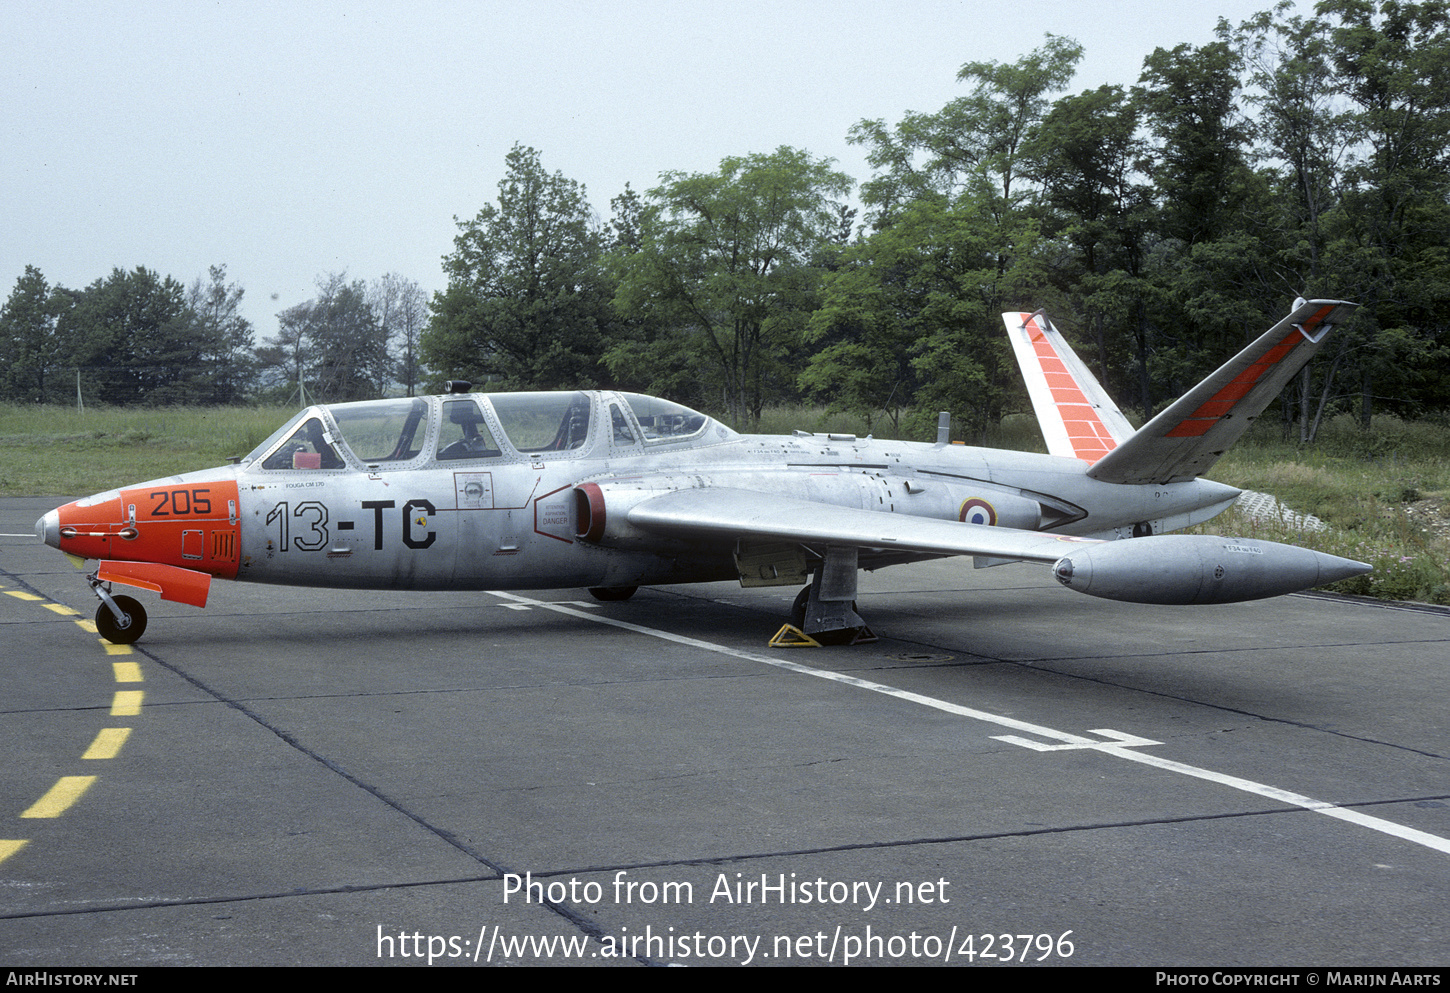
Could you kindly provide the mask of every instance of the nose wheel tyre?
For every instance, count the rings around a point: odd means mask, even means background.
[[[98,609],[95,619],[96,629],[102,637],[115,644],[129,645],[137,641],[144,632],[147,624],[147,614],[139,601],[126,595],[115,595],[113,600],[124,616],[124,620],[119,623],[108,606],[102,603]]]

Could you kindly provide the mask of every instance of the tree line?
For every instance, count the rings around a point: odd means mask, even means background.
[[[934,112],[857,123],[848,139],[864,148],[873,174],[858,187],[863,217],[850,206],[855,180],[793,147],[725,159],[714,173],[666,172],[642,195],[627,187],[601,221],[578,182],[544,168],[539,151],[518,144],[508,155],[496,200],[457,225],[454,250],[442,260],[447,286],[428,300],[413,282],[390,276],[371,285],[323,276],[315,300],[279,314],[278,334],[254,346],[221,266],[188,289],[138,268],[79,292],[49,286],[29,268],[0,312],[0,388],[7,399],[53,400],[67,392],[62,373],[107,383],[111,402],[170,402],[210,384],[213,402],[305,392],[310,400],[356,399],[464,377],[497,390],[613,386],[666,395],[750,427],[768,404],[811,401],[919,433],[945,408],[976,432],[1024,402],[998,314],[1045,307],[1122,405],[1151,414],[1285,314],[1295,296],[1355,299],[1363,308],[1289,390],[1281,410],[1307,441],[1326,414],[1352,408],[1366,425],[1376,411],[1443,414],[1450,403],[1450,11],[1445,0],[1324,0],[1306,17],[1287,1],[1235,27],[1221,20],[1213,42],[1153,51],[1136,82],[1069,93],[1082,47],[1055,35],[1014,63],[967,62],[956,75],[965,92]]]
[[[412,281],[391,273],[369,284],[333,274],[318,278],[318,297],[278,314],[278,335],[257,343],[251,323],[239,312],[244,290],[227,279],[225,265],[215,265],[188,287],[146,268],[118,269],[80,291],[48,283],[40,269],[28,265],[0,311],[0,400],[24,403],[98,402],[117,405],[230,404],[371,399],[396,390],[411,394],[422,375],[417,356],[418,341],[427,317],[426,294]]]

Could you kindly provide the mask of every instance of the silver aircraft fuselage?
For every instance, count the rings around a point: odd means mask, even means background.
[[[741,578],[741,540],[732,536],[674,536],[635,527],[627,517],[630,507],[658,494],[689,489],[746,491],[841,508],[1058,534],[1110,538],[1159,533],[1209,519],[1231,504],[1239,491],[1207,480],[1135,486],[1104,483],[1085,475],[1082,460],[1021,452],[799,432],[792,436],[741,435],[708,417],[652,398],[603,390],[563,394],[474,394],[310,407],[238,464],[140,483],[80,500],[47,514],[37,525],[43,540],[80,558],[165,565],[243,581],[342,588],[471,589],[615,588]],[[932,556],[886,546],[861,549],[863,569]],[[538,409],[499,411],[536,397]]]

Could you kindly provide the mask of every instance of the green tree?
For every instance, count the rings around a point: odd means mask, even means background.
[[[119,405],[142,404],[205,403],[208,399],[209,368],[205,342],[181,283],[140,266],[131,271],[118,269],[80,292],[68,291],[52,294],[58,305],[57,331],[79,369],[84,391],[102,401]]]
[[[1150,285],[1151,313],[1142,332],[1145,377],[1152,388],[1150,402],[1179,395],[1283,315],[1292,296],[1273,269],[1272,241],[1260,219],[1272,213],[1272,189],[1249,165],[1249,123],[1239,112],[1241,58],[1224,39],[1198,47],[1183,44],[1148,55],[1134,95],[1149,133],[1157,140],[1148,163],[1157,215],[1145,247],[1143,273]]]
[[[681,347],[667,308],[631,306],[615,299],[612,324],[613,334],[604,359],[613,383],[620,388],[702,403],[701,389],[706,376],[695,350]],[[617,289],[632,269],[643,263],[637,256],[645,247],[646,202],[638,193],[626,185],[624,192],[611,200],[612,217],[606,228],[606,250],[604,261],[609,284]]]
[[[428,297],[416,282],[396,273],[389,273],[374,281],[369,290],[369,300],[393,360],[393,375],[404,388],[405,395],[413,397],[422,377],[422,365],[419,353],[420,339],[427,322]]]
[[[212,265],[205,280],[198,276],[187,293],[187,304],[195,316],[194,327],[202,369],[198,371],[205,383],[198,383],[206,392],[205,403],[235,404],[244,400],[251,392],[255,370],[251,353],[252,325],[239,311],[245,290],[238,284],[226,282],[226,265]]]
[[[972,84],[972,92],[932,114],[908,114],[894,130],[879,121],[862,121],[851,130],[850,141],[869,146],[868,159],[876,171],[861,193],[875,231],[843,254],[840,266],[828,280],[824,306],[811,325],[812,341],[820,347],[801,381],[817,395],[861,413],[882,409],[895,421],[902,403],[916,408],[912,431],[927,431],[939,408],[965,412],[957,421],[978,437],[1022,389],[1009,355],[999,313],[1029,303],[1035,310],[1051,277],[1045,265],[1038,208],[1041,173],[1031,166],[1052,93],[1068,85],[1083,51],[1076,42],[1049,34],[1044,45],[1013,63],[975,62],[962,66],[957,79]]]
[[[1286,249],[1279,264],[1287,271],[1285,290],[1310,296],[1327,292],[1318,288],[1325,242],[1323,219],[1338,201],[1343,177],[1341,163],[1349,140],[1343,116],[1336,111],[1338,83],[1331,58],[1327,23],[1318,17],[1307,19],[1293,13],[1293,0],[1282,0],[1273,10],[1259,13],[1232,32],[1220,21],[1219,37],[1233,40],[1246,71],[1249,87],[1245,99],[1259,110],[1250,132],[1278,187],[1280,209],[1277,219]]]
[[[425,361],[446,375],[458,375],[511,388],[556,388],[594,385],[600,378],[599,359],[610,319],[609,294],[601,268],[601,239],[582,185],[557,173],[546,173],[536,150],[517,145],[509,153],[497,203],[484,206],[472,221],[459,221],[454,252],[443,259],[449,286],[433,298],[431,322],[419,341]]]
[[[265,395],[275,399],[295,396],[307,403],[331,403],[380,398],[392,379],[393,367],[387,349],[387,336],[369,301],[367,285],[361,281],[348,282],[344,273],[337,273],[317,278],[318,296],[278,314],[279,332],[256,351],[264,371]]]
[[[1440,0],[1413,3],[1396,0],[1326,0],[1316,9],[1330,22],[1330,53],[1341,91],[1350,105],[1346,122],[1352,142],[1341,210],[1333,219],[1334,234],[1328,250],[1337,269],[1355,281],[1353,293],[1364,306],[1358,323],[1364,345],[1349,363],[1359,379],[1360,421],[1368,426],[1377,403],[1405,413],[1445,406],[1450,380],[1444,371],[1450,321],[1450,279],[1445,245],[1450,242],[1450,4]]]
[[[802,389],[832,411],[848,411],[863,417],[869,427],[882,412],[898,432],[902,414],[915,402],[919,382],[913,362],[919,341],[930,333],[921,321],[931,278],[922,278],[932,252],[947,252],[941,230],[945,223],[944,210],[938,204],[924,203],[903,211],[895,224],[844,249],[824,276],[821,305],[812,315],[805,339],[812,353],[799,378]]]
[[[1221,41],[1198,47],[1182,43],[1171,50],[1157,49],[1147,57],[1135,94],[1143,110],[1148,131],[1158,140],[1158,152],[1153,167],[1165,235],[1192,244],[1217,237],[1234,224],[1236,208],[1243,199],[1243,185],[1248,169],[1243,153],[1248,138],[1238,109],[1240,59],[1228,44]]]
[[[1262,209],[1253,212],[1258,244],[1251,246],[1261,258],[1271,298],[1347,296],[1344,274],[1327,268],[1327,236],[1343,190],[1343,166],[1348,137],[1344,115],[1339,112],[1339,85],[1329,53],[1328,23],[1319,17],[1306,18],[1294,13],[1291,0],[1282,0],[1273,10],[1259,13],[1233,30],[1220,20],[1218,37],[1234,46],[1246,73],[1245,100],[1259,112],[1246,124],[1267,190]],[[1335,378],[1346,357],[1359,348],[1349,327],[1338,331],[1330,352],[1307,366],[1285,392],[1283,407],[1286,431],[1297,415],[1301,441],[1311,441],[1331,399]]]
[[[1100,381],[1108,388],[1134,381],[1137,403],[1146,413],[1154,407],[1147,367],[1151,336],[1147,314],[1151,289],[1144,279],[1144,254],[1152,223],[1151,193],[1142,174],[1147,147],[1140,135],[1140,108],[1121,87],[1107,85],[1056,101],[1024,151],[1030,176],[1041,186],[1040,211],[1044,236],[1072,247],[1072,252],[1059,257],[1053,272],[1071,310],[1054,316],[1065,326],[1077,323],[1095,346]]]
[[[953,202],[965,194],[1000,217],[1020,206],[1026,194],[1016,182],[1021,176],[1021,154],[1049,106],[1048,94],[1067,87],[1082,56],[1082,47],[1071,39],[1047,34],[1045,44],[1012,64],[973,62],[962,65],[957,80],[973,84],[973,91],[932,114],[910,113],[891,131],[882,120],[861,121],[850,130],[849,141],[868,146],[868,160],[877,173],[862,188],[862,200],[871,210],[869,218],[878,228],[889,224],[900,207],[925,197]]]
[[[56,330],[57,320],[50,287],[39,269],[28,265],[0,312],[0,395],[9,400],[24,402],[42,402],[55,399],[61,365],[64,360]]]
[[[904,426],[911,435],[931,436],[938,410],[953,410],[962,435],[980,438],[1022,391],[1002,328],[1000,313],[1038,300],[1050,277],[1042,262],[1036,221],[1021,211],[1001,222],[966,197],[953,209],[925,199],[899,211],[894,222],[843,251],[838,267],[825,278],[822,305],[810,322],[809,341],[817,347],[801,377],[802,386],[833,409],[849,410],[868,418],[883,410],[896,429],[906,408],[915,411]]]
[[[641,315],[667,332],[651,345],[690,354],[695,368],[736,424],[757,424],[763,404],[794,388],[794,375],[784,365],[816,304],[821,271],[816,260],[840,225],[839,203],[848,195],[854,181],[804,151],[783,147],[772,153],[726,158],[716,174],[665,173],[639,218],[640,248],[615,256],[620,280],[615,306],[624,314]],[[613,347],[605,359],[614,370],[636,365],[643,354],[636,341]]]

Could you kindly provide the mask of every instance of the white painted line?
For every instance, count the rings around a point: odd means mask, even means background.
[[[1358,825],[1450,855],[1450,840],[1339,806],[1268,785],[1166,759],[1133,749],[1155,742],[1103,728],[1091,732],[1114,740],[1089,738],[974,709],[855,677],[724,646],[575,609],[558,603],[537,600],[500,591],[488,591],[491,595],[517,603],[543,608],[665,640],[867,690],[948,713],[1062,742],[1071,747],[1097,750],[1108,755],[1230,787]],[[1008,740],[1039,750],[1058,750],[1057,746],[1044,746],[1008,735],[994,740]]]
[[[492,595],[519,603],[543,608],[632,631],[648,636],[735,657],[888,695],[962,716],[998,724],[1008,728],[1085,746],[1106,744],[1095,740],[980,711],[839,673],[817,669],[781,659],[734,649],[721,645],[582,611],[553,602],[541,601],[500,591],[487,591]]]
[[[1111,751],[1121,758],[1217,783],[1272,799],[1365,827],[1445,853],[1450,855],[1450,840],[1349,809],[1271,786],[1176,762],[1146,753],[1124,750]]]
[[[1162,742],[1126,734],[1108,729],[1095,729],[1090,732],[1113,740],[1109,742],[1086,744],[1060,744],[1050,745],[1013,735],[993,736],[993,740],[1015,744],[1036,751],[1042,752],[1093,748],[1102,749],[1103,744],[1118,747],[1137,747],[1161,745]]]

